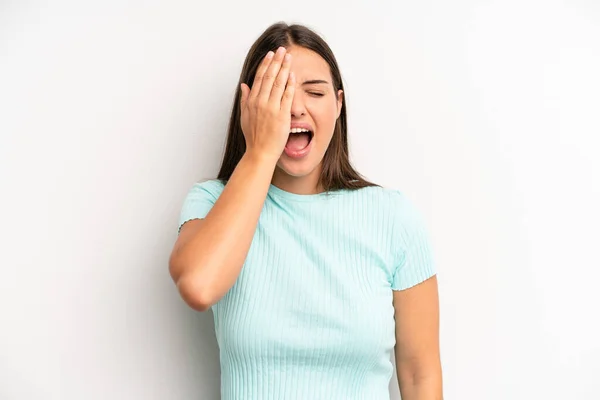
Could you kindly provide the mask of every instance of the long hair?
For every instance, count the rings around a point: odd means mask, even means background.
[[[251,47],[247,55],[239,78],[228,127],[228,135],[221,167],[217,178],[225,182],[229,180],[233,172],[246,150],[246,143],[241,127],[241,115],[240,102],[241,94],[240,83],[246,83],[250,88],[258,67],[267,52],[276,49],[281,46],[288,47],[295,45],[314,51],[322,57],[329,65],[334,89],[339,90],[344,90],[339,67],[332,51],[326,42],[316,33],[305,26],[296,24],[290,25],[279,21],[267,28]],[[348,146],[347,127],[346,102],[344,97],[340,115],[336,122],[333,135],[322,161],[322,169],[319,183],[325,191],[344,189],[357,189],[369,186],[379,186],[364,179],[354,168],[350,163]]]

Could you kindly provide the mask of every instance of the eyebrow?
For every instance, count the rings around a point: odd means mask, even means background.
[[[329,82],[325,80],[316,79],[314,80],[308,80],[302,83],[302,85],[319,84],[329,84]]]

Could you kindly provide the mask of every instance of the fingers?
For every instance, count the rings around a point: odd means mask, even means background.
[[[268,68],[271,63],[274,56],[274,51],[269,51],[259,66],[255,75],[249,98],[253,100],[257,98],[260,93],[263,77]]]
[[[283,62],[279,71],[273,83],[273,86],[270,93],[269,101],[275,105],[280,106],[283,94],[287,84],[289,77],[292,55],[288,53],[284,56]]]
[[[267,103],[269,99],[275,80],[277,77],[280,69],[283,62],[286,51],[285,47],[280,47],[275,54],[262,79],[260,91],[258,95],[258,99],[259,103]]]
[[[285,112],[289,115],[292,105],[294,97],[296,82],[295,74],[292,72],[288,75],[287,85],[281,99],[281,110]]]

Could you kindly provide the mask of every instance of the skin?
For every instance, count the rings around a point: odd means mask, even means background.
[[[295,194],[311,194],[323,191],[318,184],[324,154],[331,140],[336,121],[339,117],[342,105],[343,93],[332,86],[329,66],[317,53],[292,45],[289,49],[281,48],[271,57],[267,56],[259,67],[251,89],[247,84],[241,84],[241,123],[247,150],[215,204],[204,219],[188,221],[182,227],[169,259],[169,271],[184,301],[195,310],[206,311],[223,297],[236,281],[248,252],[270,184]],[[442,384],[439,349],[439,317],[437,281],[434,277],[416,286],[402,291],[393,291],[396,326],[395,362],[402,400],[442,400]],[[314,129],[313,148],[307,156],[299,160],[290,158],[283,152],[292,122],[308,122]]]
[[[310,124],[314,129],[314,136],[312,140],[312,149],[308,155],[299,160],[293,159],[283,153],[277,164],[273,180],[274,185],[287,191],[299,194],[309,194],[323,191],[318,185],[322,167],[322,160],[331,140],[336,122],[341,112],[343,97],[343,90],[337,90],[333,87],[329,65],[323,58],[316,53],[303,47],[292,46],[286,51],[294,57],[291,71],[296,76],[297,82],[295,93],[291,109],[291,122],[301,122]]]
[[[401,395],[403,400],[442,400],[442,372],[440,359],[439,336],[439,306],[437,278],[435,276],[417,285],[403,291],[393,291],[393,303],[395,311],[396,329],[396,338],[395,353],[396,371]]]

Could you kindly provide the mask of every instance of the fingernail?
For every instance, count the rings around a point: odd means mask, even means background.
[[[280,53],[281,53],[285,51],[285,47],[282,46],[278,48],[277,52]]]
[[[274,54],[274,53],[273,51],[269,51],[266,56],[266,58],[272,58]]]
[[[291,54],[287,53],[284,58],[285,61],[289,61],[291,57]]]

